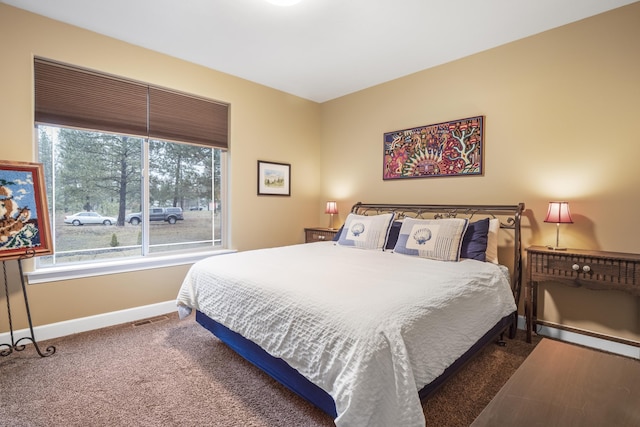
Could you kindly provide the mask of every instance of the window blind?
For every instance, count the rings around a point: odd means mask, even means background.
[[[228,149],[228,104],[221,103],[113,76],[37,58],[34,63],[35,93],[35,122],[41,124],[47,124],[127,134],[158,139],[201,144],[224,149]]]
[[[182,140],[187,134],[189,142],[211,145],[227,149],[228,117],[228,106],[158,88],[149,87],[149,137],[157,139]]]

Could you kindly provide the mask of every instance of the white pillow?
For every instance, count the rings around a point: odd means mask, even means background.
[[[397,242],[394,248],[394,252],[403,254],[444,261],[459,261],[463,237],[468,224],[468,219],[454,218],[427,220],[410,218],[406,218],[401,227]]]
[[[498,265],[498,235],[500,228],[500,219],[494,218],[489,220],[489,227],[487,239],[486,262],[490,262]]]
[[[394,216],[394,213],[368,216],[350,213],[347,217],[337,242],[340,246],[348,246],[363,249],[367,249],[382,250],[385,246],[390,226]]]

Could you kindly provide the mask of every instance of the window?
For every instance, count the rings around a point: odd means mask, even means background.
[[[224,165],[226,159],[228,106],[214,102],[84,70],[35,59],[36,121],[39,160],[44,166],[54,245],[54,255],[38,258],[38,267],[58,266],[73,263],[111,261],[179,251],[223,248]]]

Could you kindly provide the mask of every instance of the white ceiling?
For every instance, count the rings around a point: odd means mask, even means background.
[[[638,0],[303,0],[295,6],[282,7],[260,0],[0,0],[4,3],[230,74],[317,102],[323,102],[369,87],[631,3]]]

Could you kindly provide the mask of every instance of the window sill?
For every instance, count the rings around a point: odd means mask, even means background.
[[[45,268],[38,269],[31,272],[24,272],[29,284],[36,284],[90,277],[168,267],[188,264],[192,264],[207,257],[226,254],[236,252],[235,250],[228,249],[203,252],[195,252],[191,253],[167,255],[125,260],[87,264],[78,264],[70,266]]]

